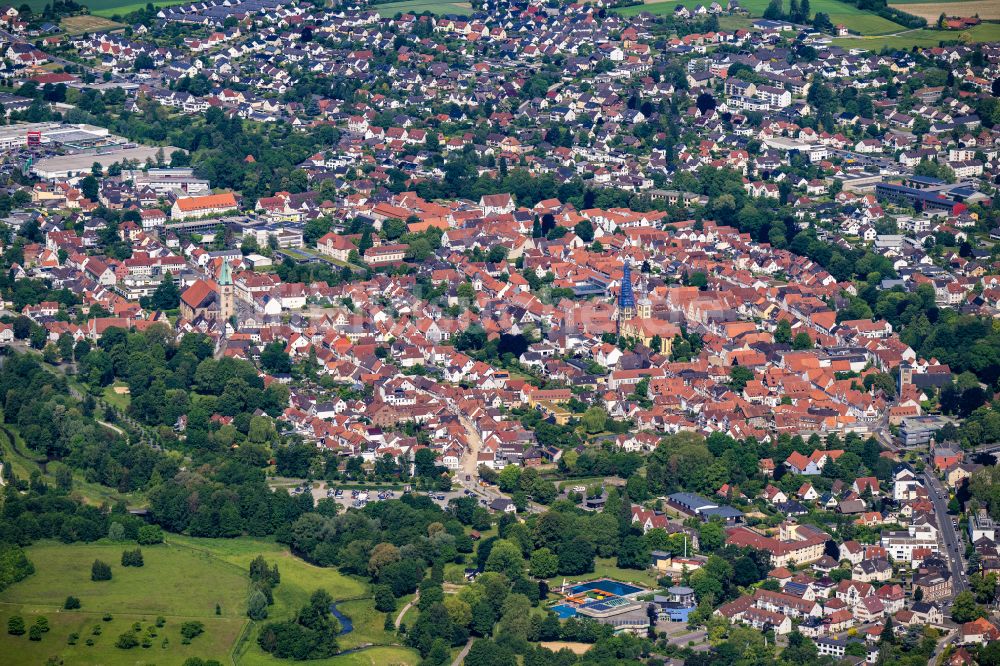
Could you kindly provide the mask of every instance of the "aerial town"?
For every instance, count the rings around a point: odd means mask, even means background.
[[[975,0],[759,0],[697,1],[413,0],[366,4],[326,0],[213,0],[155,3],[60,0],[0,8],[0,662],[14,666],[75,664],[519,666],[1000,665],[1000,4]]]

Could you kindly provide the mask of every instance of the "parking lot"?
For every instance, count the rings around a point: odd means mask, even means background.
[[[345,509],[350,508],[362,508],[369,503],[389,499],[398,499],[408,493],[429,495],[435,503],[445,509],[449,501],[454,498],[469,496],[473,496],[477,498],[480,505],[486,506],[488,502],[487,497],[468,489],[454,489],[450,491],[433,491],[429,493],[421,490],[408,491],[404,490],[393,490],[382,488],[342,488],[322,482],[310,488],[315,502],[325,498],[333,499]],[[301,485],[289,490],[290,494],[296,496],[309,490]]]

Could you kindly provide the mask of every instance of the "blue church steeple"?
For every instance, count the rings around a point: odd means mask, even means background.
[[[623,263],[623,275],[618,302],[618,307],[617,318],[618,322],[631,320],[635,316],[636,310],[636,303],[632,285],[631,272],[630,264],[627,261]]]

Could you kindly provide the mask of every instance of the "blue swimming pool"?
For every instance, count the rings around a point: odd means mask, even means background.
[[[566,605],[557,605],[552,607],[552,609],[557,615],[561,619],[566,619],[577,615],[577,611],[574,607]]]
[[[637,593],[642,592],[643,588],[612,580],[603,579],[579,584],[570,588],[570,592],[575,595],[594,590],[599,590],[610,593],[617,596],[625,596]]]

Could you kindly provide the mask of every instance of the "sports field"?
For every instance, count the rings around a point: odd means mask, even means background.
[[[0,628],[13,615],[20,614],[29,628],[39,616],[47,617],[51,630],[39,641],[0,632],[0,663],[12,666],[44,664],[53,655],[67,664],[122,666],[144,663],[179,664],[191,656],[250,666],[274,666],[282,662],[261,651],[255,642],[260,623],[251,623],[245,615],[249,563],[257,554],[278,565],[281,581],[274,591],[275,604],[269,608],[269,620],[290,618],[316,588],[324,587],[338,602],[338,609],[354,621],[355,630],[339,639],[343,650],[367,644],[382,645],[327,660],[324,664],[348,666],[367,664],[415,664],[419,659],[414,651],[390,644],[399,640],[382,628],[384,616],[374,610],[366,582],[340,574],[336,569],[315,567],[292,555],[281,544],[252,538],[202,539],[170,535],[166,544],[142,547],[145,564],[142,568],[119,567],[122,549],[135,547],[134,543],[61,544],[50,542],[31,546],[26,551],[37,572],[0,593]],[[147,648],[119,649],[113,644],[138,621],[142,637],[161,615],[166,620]],[[204,622],[204,633],[183,646],[179,626],[190,619]],[[91,582],[90,567],[95,558],[111,564],[112,581]],[[82,607],[78,610],[62,610],[67,595],[79,597]],[[75,646],[68,644],[71,633],[80,634]],[[107,612],[113,619],[102,620]],[[216,616],[216,603],[222,613]]]
[[[859,9],[855,6],[838,0],[817,0],[810,2],[811,12],[826,12],[834,24],[843,24],[853,31],[864,35],[886,34],[904,30],[903,26],[868,12]],[[700,4],[704,6],[708,4],[701,0],[662,0],[615,10],[623,15],[632,16],[645,11],[655,14],[672,14],[677,4],[682,4],[690,8]],[[769,0],[741,0],[741,5],[754,17],[761,17],[769,4]]]
[[[464,2],[450,2],[443,0],[405,0],[407,1],[373,5],[380,15],[384,17],[391,17],[399,13],[411,13],[418,14],[424,12],[430,12],[436,15],[443,15],[452,14],[462,16],[467,16],[471,14],[472,10],[471,4]]]

